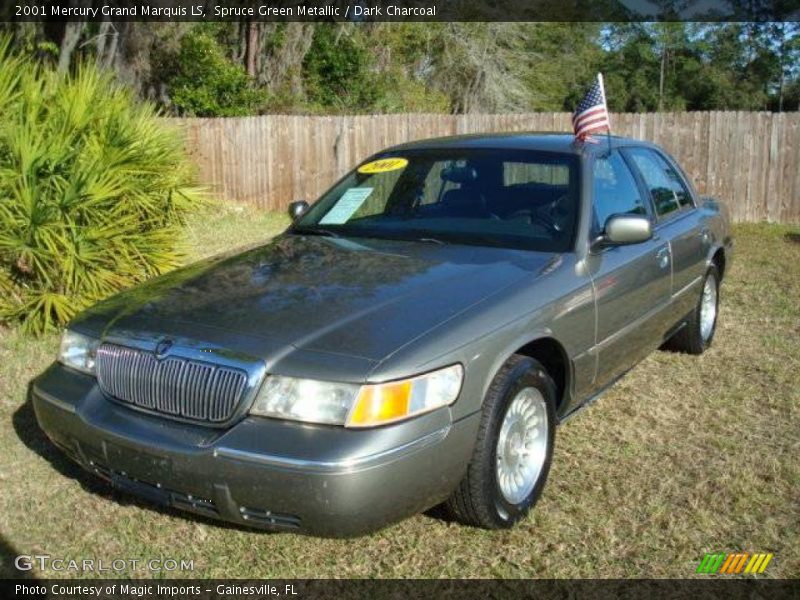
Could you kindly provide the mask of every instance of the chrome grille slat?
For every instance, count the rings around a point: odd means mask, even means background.
[[[247,384],[247,374],[242,370],[179,357],[170,357],[159,360],[152,353],[105,342],[98,348],[96,360],[98,382],[104,392],[120,401],[154,412],[201,422],[218,423],[226,421],[232,417],[244,394]]]

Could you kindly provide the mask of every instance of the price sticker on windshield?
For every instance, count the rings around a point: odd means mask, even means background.
[[[404,168],[408,165],[408,159],[397,157],[389,158],[376,160],[363,165],[357,169],[358,173],[365,174],[373,174],[394,171]]]
[[[345,224],[361,206],[375,188],[369,187],[362,188],[350,188],[343,194],[337,202],[319,222],[320,225],[331,224]]]

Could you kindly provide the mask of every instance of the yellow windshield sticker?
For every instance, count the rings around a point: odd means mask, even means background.
[[[357,169],[358,173],[365,174],[373,174],[393,171],[401,169],[407,166],[408,160],[404,158],[395,157],[376,160],[363,165]]]

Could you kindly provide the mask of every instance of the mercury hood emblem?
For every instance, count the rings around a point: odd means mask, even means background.
[[[165,357],[173,345],[173,341],[168,339],[164,339],[158,343],[155,349],[155,354],[156,358],[161,359]]]

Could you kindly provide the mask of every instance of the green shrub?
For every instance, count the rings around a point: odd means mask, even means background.
[[[370,51],[361,39],[355,39],[351,32],[332,24],[321,24],[315,30],[312,44],[303,64],[307,92],[311,102],[325,108],[356,110],[368,110],[372,108],[381,93],[375,86],[375,75]]]
[[[230,61],[208,27],[196,27],[182,37],[177,51],[164,53],[157,61],[157,69],[166,80],[168,93],[175,113],[186,116],[211,117],[252,116],[265,101],[266,95],[253,87],[244,68]]]
[[[158,119],[151,105],[133,103],[129,93],[93,68],[82,67],[72,76],[64,77],[9,52],[7,41],[0,40],[0,172],[0,321],[18,321],[30,332],[39,333],[64,325],[76,312],[119,289],[173,268],[180,263],[180,226],[186,213],[202,199],[199,190],[191,186],[191,171],[184,155],[181,136]]]

